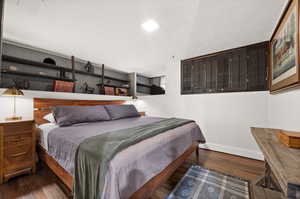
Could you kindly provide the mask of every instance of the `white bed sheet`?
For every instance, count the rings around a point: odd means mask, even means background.
[[[47,152],[48,150],[48,134],[54,129],[60,127],[57,124],[53,123],[44,123],[46,124],[39,125],[40,133],[39,143]]]

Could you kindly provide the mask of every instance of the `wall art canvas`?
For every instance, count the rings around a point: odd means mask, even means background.
[[[298,32],[298,1],[292,1],[285,13],[271,41],[271,87],[271,91],[277,90],[298,82],[299,81],[298,74],[298,51],[299,47]]]

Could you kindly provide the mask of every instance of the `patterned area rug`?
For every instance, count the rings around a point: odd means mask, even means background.
[[[249,182],[240,179],[236,177],[229,176],[207,169],[203,168],[199,166],[192,166],[178,184],[172,192],[166,199],[250,199],[249,188]]]

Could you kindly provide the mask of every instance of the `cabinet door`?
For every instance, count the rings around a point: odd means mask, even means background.
[[[247,89],[247,81],[248,83],[247,76],[247,51],[244,47],[243,49],[240,49],[238,53],[239,55],[239,74],[240,76],[239,87],[241,91],[246,91]]]
[[[213,56],[212,56],[205,59],[206,77],[206,92],[208,93],[212,93],[217,92],[217,78],[218,60]]]
[[[224,92],[229,90],[229,69],[228,60],[228,56],[227,54],[224,54],[216,56],[217,61],[218,59],[217,72],[217,92]]]
[[[266,44],[259,48],[258,57],[259,62],[258,63],[258,84],[257,86],[259,90],[267,90],[268,88],[268,80],[267,76],[268,64],[268,48],[267,44]]]
[[[181,93],[183,94],[187,94],[192,93],[192,62],[190,61],[185,61],[187,62],[182,62],[181,67]]]
[[[240,91],[246,91],[247,89],[247,59],[246,50],[244,49],[239,49],[232,51],[228,56],[229,77],[229,91],[235,92]]]
[[[265,90],[267,86],[266,72],[267,66],[267,62],[266,57],[267,57],[265,44],[263,45],[255,46],[247,48],[247,90]]]
[[[198,60],[193,62],[192,73],[192,85],[193,93],[202,93],[206,92],[207,82],[207,78],[206,80],[207,74],[205,73],[207,73],[205,60]]]
[[[212,57],[210,58],[211,74],[211,92],[217,92],[217,86],[218,80],[217,82],[218,76],[218,59],[217,61],[216,57]]]

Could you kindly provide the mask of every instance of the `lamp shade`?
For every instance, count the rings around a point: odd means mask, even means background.
[[[24,94],[21,90],[14,88],[9,88],[3,92],[2,95],[5,96],[23,96]]]

